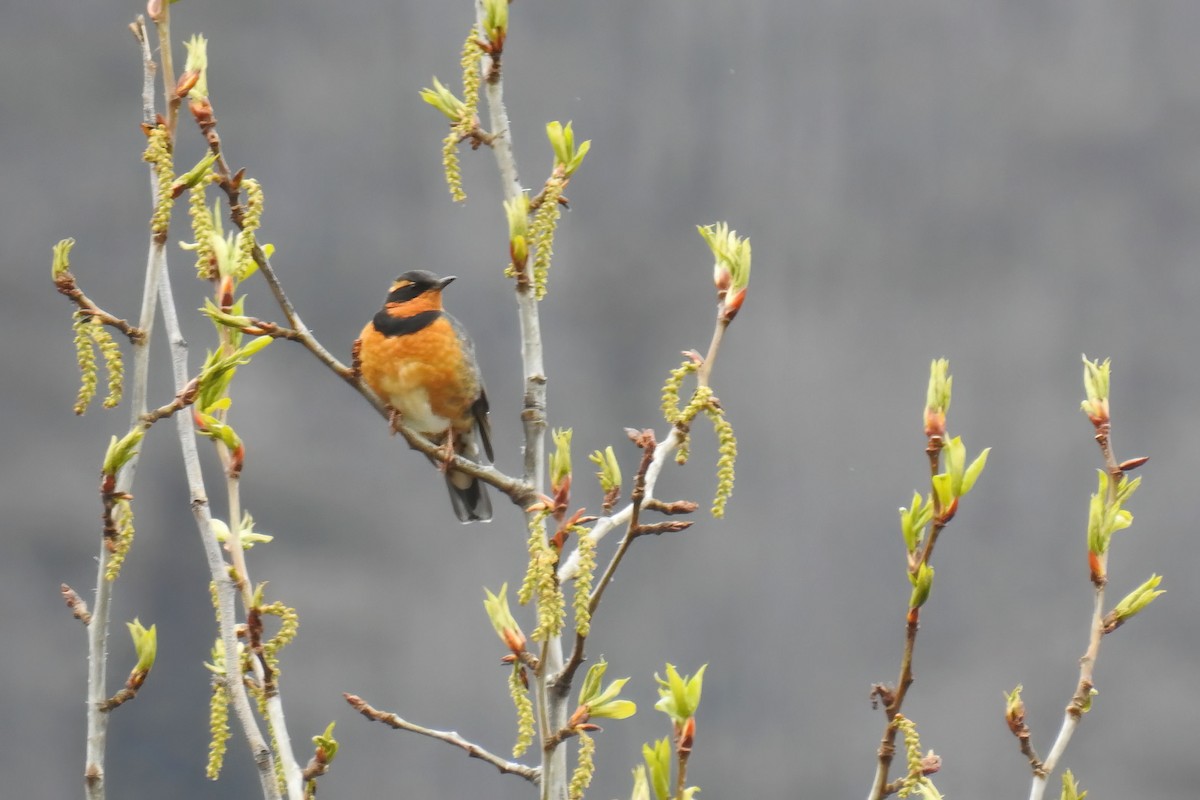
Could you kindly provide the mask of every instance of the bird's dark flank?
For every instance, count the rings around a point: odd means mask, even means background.
[[[455,277],[442,278],[430,272],[419,270],[401,274],[392,285],[383,307],[361,332],[358,357],[363,380],[398,413],[403,424],[439,442],[453,446],[453,452],[474,461],[490,463],[493,458],[488,417],[488,402],[471,340],[462,325],[442,308],[442,291]],[[478,479],[456,470],[446,469],[446,481],[456,515],[463,522],[491,520],[492,510],[486,489]]]

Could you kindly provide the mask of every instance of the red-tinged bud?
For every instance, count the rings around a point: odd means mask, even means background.
[[[507,665],[512,665],[516,660],[516,655],[511,653],[502,657],[500,660],[501,663]]]
[[[521,681],[525,690],[529,690],[529,680],[527,670],[523,667],[519,670],[518,674]]]
[[[565,528],[560,528],[548,541],[551,546],[557,551],[561,553],[568,535],[568,530]]]
[[[216,122],[213,112],[213,108],[209,100],[206,96],[205,98],[193,98],[189,99],[188,107],[190,112],[201,127],[207,127],[215,124]]]
[[[1137,457],[1125,461],[1118,465],[1118,468],[1123,472],[1128,472],[1136,469],[1148,462],[1149,457]]]
[[[1083,403],[1083,409],[1086,415],[1095,427],[1100,428],[1110,423],[1109,404],[1107,398]]]
[[[239,443],[237,447],[232,451],[228,473],[231,478],[238,478],[244,466],[245,454],[245,449],[243,444]]]
[[[695,716],[688,718],[684,724],[679,728],[679,738],[677,751],[681,753],[690,753],[693,746],[696,727]]]
[[[590,717],[590,708],[586,705],[579,705],[568,720],[566,727],[571,728],[577,728],[586,723]]]
[[[926,776],[939,772],[942,765],[942,758],[931,750],[921,759],[921,766],[922,774]]]
[[[1015,735],[1021,735],[1026,730],[1025,721],[1025,706],[1018,693],[1014,698],[1011,699],[1006,710],[1006,722],[1011,732]]]
[[[939,515],[938,520],[943,525],[948,524],[956,515],[959,499],[955,497],[946,508],[942,510],[941,514]]]
[[[115,490],[116,476],[113,474],[103,474],[100,490],[101,494],[107,495],[111,495]]]
[[[168,0],[148,0],[146,9],[148,17],[157,24],[162,22],[164,17],[165,9]]]
[[[577,730],[591,732],[598,731],[602,730],[601,726],[594,723],[584,723],[577,726]]]
[[[944,437],[946,432],[946,417],[944,412],[940,410],[932,408],[926,408],[924,432],[927,438]]]
[[[193,422],[198,431],[204,431],[208,429],[200,413],[194,410],[193,413]]]
[[[504,642],[514,654],[518,654],[524,651],[526,643],[526,639],[521,632],[510,629],[505,629],[501,637]]]
[[[1098,587],[1105,585],[1107,581],[1106,574],[1106,570],[1100,555],[1095,553],[1089,552],[1088,559],[1091,581]]]
[[[545,495],[539,494],[539,501],[523,509],[527,513],[534,513],[544,511],[549,511],[553,509],[555,505],[554,501]]]
[[[731,321],[736,315],[742,306],[746,295],[747,290],[743,288],[725,297],[722,307],[722,319],[726,322]]]
[[[553,507],[555,518],[561,521],[566,511],[566,506],[570,499],[570,491],[572,483],[572,478],[570,472],[559,478],[557,482],[552,481],[553,503]]]
[[[910,626],[916,626],[919,622],[919,608],[910,608],[906,616],[906,623]]]
[[[185,72],[180,76],[175,88],[175,93],[176,97],[181,98],[185,97],[196,85],[201,75],[201,71],[197,69],[193,69]]]
[[[233,277],[230,275],[225,275],[221,277],[218,291],[220,308],[224,312],[229,314],[234,302],[234,296],[233,298],[234,286]]]

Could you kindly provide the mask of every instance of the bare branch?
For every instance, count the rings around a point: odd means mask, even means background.
[[[433,730],[407,721],[395,714],[377,710],[356,694],[343,693],[344,698],[351,706],[369,719],[379,722],[395,729],[413,732],[451,744],[467,752],[472,758],[476,758],[491,764],[504,774],[514,774],[536,785],[540,782],[540,769],[504,759],[461,737],[457,732]]]
[[[85,759],[85,792],[88,800],[105,800],[105,752],[107,736],[108,716],[104,706],[108,699],[106,690],[107,672],[107,644],[112,584],[107,578],[110,553],[107,539],[103,537],[99,555],[94,609],[88,627],[87,741]],[[131,426],[137,425],[147,406],[150,335],[156,314],[159,276],[155,258],[156,247],[152,239],[148,256],[138,328],[141,336],[129,338],[133,347],[133,366],[130,399]],[[153,109],[153,85],[154,61],[149,49],[144,20],[140,16],[134,24],[136,38],[140,41],[143,64],[143,105]],[[122,469],[115,486],[115,492],[129,493],[133,485],[140,456],[136,452]],[[152,165],[149,171],[151,196],[157,196],[157,181]]]

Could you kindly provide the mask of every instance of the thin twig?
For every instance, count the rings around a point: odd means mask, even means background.
[[[105,751],[109,716],[103,707],[106,702],[107,650],[112,584],[107,578],[109,552],[107,539],[102,539],[98,561],[95,604],[88,627],[87,741],[85,759],[85,792],[88,800],[105,800]],[[158,273],[155,268],[155,246],[152,240],[148,256],[138,328],[142,336],[130,339],[133,349],[132,385],[130,395],[131,427],[137,424],[147,408],[149,347],[157,306]],[[141,45],[143,65],[143,109],[153,115],[154,94],[153,87],[154,61],[150,52],[143,18],[139,16],[133,29]],[[129,493],[133,485],[140,456],[139,450],[121,471],[116,484],[116,492]],[[152,198],[157,196],[157,179],[152,165],[149,171]]]
[[[191,500],[191,506],[201,539],[212,580],[217,590],[220,634],[225,653],[226,668],[224,678],[227,691],[246,738],[256,765],[264,798],[268,800],[281,800],[274,768],[274,758],[262,735],[248,698],[238,663],[238,639],[236,629],[236,602],[233,584],[228,575],[228,568],[212,526],[212,519],[200,465],[193,418],[190,414],[176,414],[175,419]],[[182,335],[176,313],[169,279],[165,273],[166,261],[165,254],[160,263],[164,273],[160,289],[162,297],[163,317],[170,345],[176,389],[182,393],[188,384],[187,344]]]
[[[504,759],[477,745],[463,738],[456,732],[430,729],[407,721],[395,714],[378,710],[356,695],[344,693],[344,697],[351,706],[368,718],[396,729],[413,732],[451,744],[467,752],[472,758],[476,758],[491,764],[504,774],[514,774],[534,784],[540,783],[540,769]]]
[[[645,495],[642,502],[647,503],[653,500],[653,494],[658,477],[671,456],[683,441],[686,432],[676,425],[666,438],[657,444],[645,477]],[[707,355],[697,374],[697,387],[708,387],[728,322],[718,316]],[[634,509],[632,502],[615,514],[598,519],[586,535],[597,543],[613,530],[628,524]],[[579,561],[578,551],[574,551],[558,569],[559,580],[564,582],[577,577]]]
[[[636,439],[643,452],[631,497],[631,511],[624,536],[601,577],[591,594],[588,605],[589,616],[596,612],[606,588],[612,581],[616,571],[634,539],[638,534],[640,511],[645,498],[646,476],[656,452],[653,431],[647,430],[640,433]],[[586,636],[577,633],[573,649],[562,671],[550,681],[550,685],[564,699],[570,688],[575,673],[584,660]]]
[[[877,767],[868,800],[881,800],[888,795],[888,777],[896,750],[895,743],[897,728],[893,723],[901,711],[908,691],[914,681],[913,657],[917,635],[919,630],[920,607],[908,609],[906,617],[905,640],[899,675],[895,689],[887,693],[885,708],[887,722],[877,754]],[[911,561],[909,568],[914,574],[922,564],[928,564],[940,533],[950,519],[940,505],[936,491],[932,491],[933,503],[933,517],[919,557]],[[931,479],[938,474],[944,437],[936,434],[929,436],[926,449],[930,469]]]
[[[119,331],[127,337],[132,344],[139,344],[148,334],[142,329],[132,325],[126,320],[119,318],[96,305],[93,301],[78,288],[76,279],[70,271],[63,271],[55,281],[57,290],[77,305],[81,312]]]
[[[1090,705],[1094,684],[1094,670],[1104,632],[1104,612],[1105,580],[1102,575],[1094,582],[1093,608],[1090,627],[1088,647],[1080,662],[1079,680],[1074,694],[1065,711],[1061,728],[1040,770],[1035,770],[1031,785],[1030,800],[1041,800],[1046,790],[1048,780],[1069,743],[1084,713]],[[1109,475],[1107,503],[1112,504],[1115,500],[1119,481],[1123,473],[1111,445],[1109,422],[1097,426],[1096,440],[1099,446]]]
[[[173,65],[172,44],[170,30],[170,8],[171,0],[151,0],[152,18],[155,23],[159,42],[159,49],[162,62],[162,76],[163,88],[168,110],[167,129],[169,138],[173,146],[176,139],[178,112],[181,99],[175,92],[176,82]]]
[[[264,697],[264,703],[276,746],[275,756],[281,761],[288,797],[294,800],[302,800],[304,795],[302,770],[294,755],[281,700],[273,673],[266,663],[261,641],[261,621],[250,626],[252,636],[250,664]],[[228,546],[247,619],[258,616],[255,605],[253,585],[250,578],[241,539],[242,511],[240,497],[240,479],[231,467],[232,456],[223,442],[217,441],[216,445],[222,464],[225,469],[229,519],[228,528],[230,532]]]
[[[547,379],[544,364],[538,302],[533,287],[527,282],[516,281],[515,289],[520,329],[524,391],[522,418],[524,433],[524,482],[538,493],[544,492],[546,455],[545,440],[547,424]],[[492,148],[500,175],[504,200],[513,201],[523,193],[513,147],[511,125],[504,102],[499,58],[484,51],[481,55],[481,74],[485,76],[484,86],[487,99]],[[540,658],[541,668],[535,675],[535,695],[542,709],[543,724],[539,725],[543,746],[551,728],[561,728],[566,724],[568,711],[563,698],[547,690],[549,679],[561,670],[563,663],[562,640],[557,636],[550,636],[544,644]],[[566,800],[568,776],[565,748],[555,748],[550,752],[543,750],[541,800]],[[485,31],[486,10],[484,0],[475,0],[477,28]],[[533,523],[533,512],[527,512],[527,522]]]

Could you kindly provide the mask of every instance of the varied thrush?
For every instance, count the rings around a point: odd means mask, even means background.
[[[393,283],[382,308],[364,328],[355,347],[361,378],[387,403],[403,424],[445,445],[447,463],[453,452],[479,463],[481,443],[489,464],[493,459],[488,412],[488,402],[472,341],[461,324],[442,309],[442,291],[455,277],[442,278],[430,272],[421,270],[403,273]],[[444,474],[455,513],[461,522],[490,521],[493,512],[485,487],[478,479],[443,465]]]

